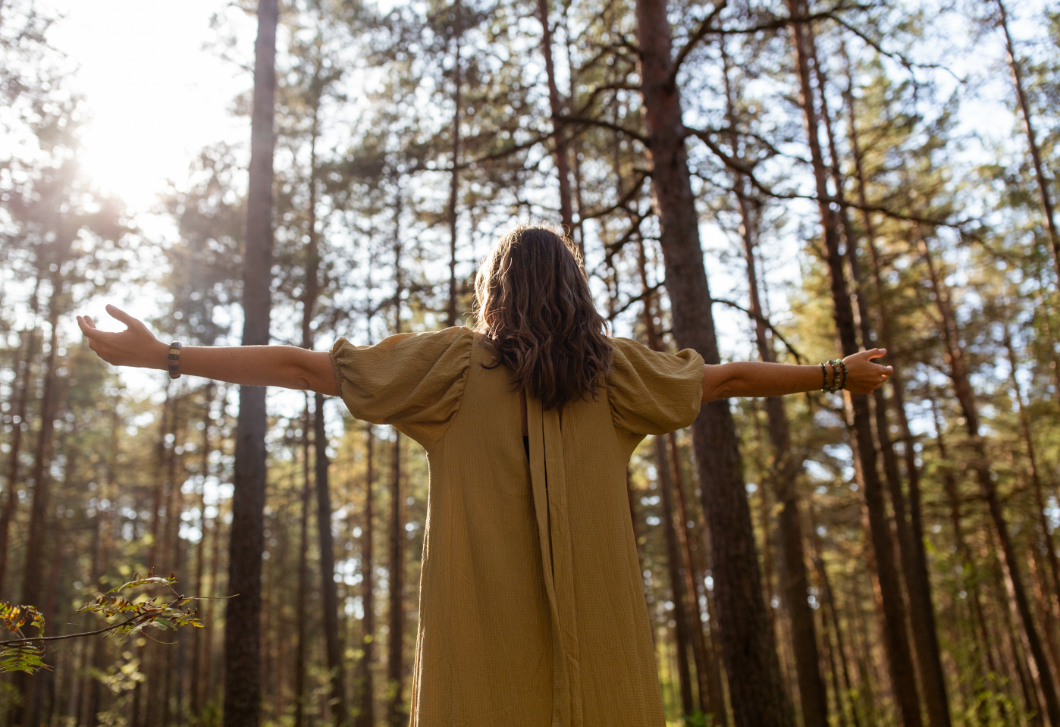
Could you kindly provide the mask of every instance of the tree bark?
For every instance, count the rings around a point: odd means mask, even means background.
[[[909,492],[909,519],[906,518],[906,506],[887,414],[888,404],[881,387],[874,392],[876,430],[884,460],[884,470],[895,513],[895,521],[910,606],[910,622],[929,723],[938,727],[950,727],[949,703],[942,664],[924,542],[920,505],[919,469],[904,405],[903,375],[900,370],[888,378],[904,446],[904,459]],[[847,65],[847,85],[842,91],[848,115],[848,136],[852,151],[864,232],[872,263],[878,311],[876,318],[881,335],[881,343],[891,356],[895,356],[890,313],[885,302],[886,291],[876,241],[876,230],[868,204],[863,157],[856,126],[852,81],[845,45],[841,43],[841,55]],[[855,297],[858,305],[863,344],[866,348],[874,346],[870,307],[867,302],[858,257],[858,240],[850,223],[848,207],[840,205],[851,272],[855,285]],[[824,94],[824,82],[815,51],[814,60],[822,96],[822,108],[832,160],[832,174],[838,197],[843,198],[842,183],[835,143]]]
[[[692,650],[691,631],[682,566],[676,529],[684,526],[675,522],[674,487],[668,460],[665,441],[662,436],[654,436],[653,440],[663,511],[663,519],[667,550],[667,565],[670,582],[675,624],[675,641],[682,714],[687,717],[694,712],[689,656]]]
[[[538,13],[542,28],[542,52],[544,59],[549,95],[550,115],[553,133],[554,158],[559,179],[560,205],[561,220],[565,234],[573,234],[574,226],[569,164],[563,104],[558,91],[555,75],[553,56],[552,29],[549,19],[549,0],[538,0]]]
[[[919,697],[906,628],[906,614],[878,470],[869,403],[865,396],[847,394],[846,401],[848,428],[852,431],[851,446],[855,453],[855,473],[866,504],[885,622],[884,635],[894,692],[903,724],[907,727],[919,727],[922,723]],[[827,172],[818,136],[819,124],[810,72],[811,53],[806,27],[800,22],[791,22],[790,27],[802,108],[814,174],[824,244],[830,276],[836,326],[843,357],[859,351],[853,311],[847,287],[836,219],[828,202]],[[808,15],[806,0],[785,0],[791,16]]]
[[[391,502],[389,544],[389,612],[387,678],[388,682],[387,724],[391,727],[403,727],[408,716],[404,714],[403,684],[404,668],[403,652],[404,636],[404,597],[405,541],[401,480],[401,435],[395,428],[392,450],[390,493]]]
[[[1045,557],[1049,571],[1051,594],[1045,598],[1045,619],[1051,654],[1055,665],[1058,661],[1055,645],[1057,634],[1054,610],[1057,598],[1060,598],[1060,570],[1052,535],[1046,514],[1046,503],[1042,485],[1039,465],[1029,418],[1025,408],[1022,390],[1017,374],[1017,363],[1007,322],[1003,329],[1003,339],[1010,365],[1010,378],[1012,383],[1014,397],[1017,402],[1020,430],[1026,451],[1029,476],[1035,502],[1035,518],[1038,526],[1040,542],[1039,550]],[[1048,595],[1050,589],[1043,589]]]
[[[12,385],[16,390],[12,419],[12,433],[10,441],[6,474],[7,486],[4,496],[3,509],[0,515],[0,598],[6,598],[4,586],[9,554],[8,543],[11,524],[18,504],[18,490],[21,448],[23,433],[28,429],[27,414],[33,367],[33,359],[36,347],[36,326],[23,332],[24,350]],[[37,294],[40,282],[39,276],[32,297],[32,309],[35,318],[37,310]]]
[[[457,324],[457,307],[458,287],[456,275],[457,249],[458,202],[459,192],[459,163],[461,151],[461,139],[462,71],[461,46],[463,27],[462,0],[454,0],[453,6],[454,16],[454,89],[453,93],[454,107],[452,126],[452,167],[450,181],[450,189],[447,212],[450,236],[449,282],[446,324],[449,328]]]
[[[194,593],[199,596],[207,596],[204,592],[204,578],[207,534],[206,505],[206,483],[210,471],[209,458],[211,453],[212,409],[216,388],[215,382],[209,381],[203,393],[203,426],[200,457],[200,471],[199,514],[198,521],[200,536],[197,549]],[[208,683],[202,679],[204,663],[209,659],[209,653],[204,650],[205,636],[198,628],[194,632],[191,674],[191,714],[196,720],[202,709],[204,689]]]
[[[55,428],[55,421],[59,406],[57,365],[59,301],[55,299],[57,290],[50,305],[49,321],[50,331],[49,350],[45,363],[45,376],[40,409],[40,425],[31,477],[33,485],[24,564],[21,603],[42,608],[41,601],[43,580],[40,576],[42,572],[46,531],[45,523],[48,506],[50,477],[48,471],[51,460]]]
[[[784,600],[791,622],[791,645],[794,655],[804,727],[828,727],[827,692],[821,674],[813,610],[808,601],[808,580],[800,520],[796,478],[801,466],[792,455],[788,420],[782,397],[770,397],[765,400],[769,437],[773,458],[769,478],[782,507],[777,524],[781,542],[781,572]],[[741,223],[740,233],[743,240],[749,289],[749,306],[755,325],[755,342],[761,361],[775,362],[775,354],[767,337],[766,320],[759,295],[755,256],[757,221],[746,191],[746,179],[737,173],[734,180]],[[728,59],[723,40],[722,50],[725,66],[726,109],[729,127],[736,128],[733,93],[729,76]],[[737,141],[733,139],[733,152],[736,157],[742,156]]]
[[[927,267],[938,311],[942,319],[941,331],[950,376],[963,415],[973,454],[972,466],[992,520],[1001,549],[1003,573],[1010,606],[1020,625],[1020,635],[1031,657],[1028,663],[1032,678],[1036,681],[1044,699],[1044,710],[1052,727],[1060,726],[1060,702],[1053,673],[1034,620],[1022,577],[1019,557],[1015,550],[991,470],[984,440],[980,431],[978,407],[969,378],[948,293],[938,273],[925,236],[919,235],[919,248]]]
[[[335,570],[333,540],[331,525],[332,509],[330,503],[327,445],[323,407],[325,398],[318,392],[315,397],[314,430],[315,465],[315,480],[317,495],[318,534],[320,550],[320,565],[322,577],[323,615],[325,646],[330,681],[329,700],[334,727],[344,727],[348,722],[348,712],[345,694],[345,681],[342,657],[342,645],[339,638],[338,612],[339,608],[337,587],[334,575]]]
[[[294,727],[302,727],[305,723],[305,714],[307,703],[305,682],[306,674],[307,630],[307,604],[309,593],[308,536],[309,513],[312,485],[309,462],[310,454],[310,439],[309,435],[310,421],[308,396],[306,394],[302,420],[302,490],[300,500],[299,539],[296,614],[296,647],[294,669]]]
[[[715,593],[721,625],[721,641],[729,680],[730,694],[736,723],[761,727],[791,727],[793,714],[782,684],[775,643],[761,589],[761,577],[733,419],[725,399],[706,404],[693,426],[693,439],[704,507],[713,543]],[[638,0],[636,5],[640,76],[652,174],[653,206],[659,218],[667,284],[672,309],[674,338],[679,346],[694,348],[711,364],[720,363],[711,310],[711,302],[698,231],[698,219],[689,175],[679,92],[672,80],[672,41],[665,0]]]
[[[373,497],[374,477],[374,429],[369,423],[366,427],[366,465],[364,523],[362,529],[362,601],[363,605],[362,646],[363,653],[360,664],[361,684],[361,696],[359,712],[357,716],[356,727],[374,727],[375,722],[373,671],[375,616],[373,537],[374,531],[373,525],[374,515]]]
[[[225,636],[225,676],[224,727],[258,727],[260,716],[261,688],[261,589],[266,471],[265,437],[267,432],[265,388],[244,386],[240,388],[240,405],[237,425],[229,557],[229,591],[234,597],[226,601]],[[263,345],[269,342],[271,295],[273,176],[276,30],[279,16],[278,0],[259,0],[257,12],[258,32],[255,47],[254,85],[243,291],[244,327],[242,339],[243,345]]]
[[[675,435],[672,431],[667,437],[669,445],[669,458],[665,458],[667,448],[657,449],[656,456],[659,467],[668,466],[672,468],[674,533],[678,543],[681,567],[684,578],[684,592],[688,600],[688,619],[692,653],[695,665],[700,709],[706,715],[710,715],[715,725],[725,725],[724,698],[712,662],[708,657],[704,636],[702,614],[700,610],[700,595],[690,543],[689,520]],[[649,348],[663,351],[654,320],[658,300],[648,283],[646,258],[643,239],[637,235],[637,262],[643,300],[642,319]]]

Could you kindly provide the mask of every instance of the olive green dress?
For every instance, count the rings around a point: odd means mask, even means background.
[[[703,358],[689,349],[676,355],[655,352],[627,339],[614,339],[614,366],[596,400],[577,401],[558,410],[543,411],[539,400],[528,396],[529,459],[522,440],[520,393],[513,390],[506,367],[485,368],[493,358],[481,335],[459,326],[436,332],[393,336],[374,346],[357,347],[340,338],[331,351],[341,396],[355,418],[394,426],[426,448],[430,477],[422,566],[410,724],[414,727],[663,727],[664,716],[638,557],[631,522],[626,482],[628,458],[645,435],[667,432],[690,425],[700,411]]]

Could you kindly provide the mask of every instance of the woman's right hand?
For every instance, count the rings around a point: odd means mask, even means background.
[[[874,363],[872,359],[880,358],[886,354],[886,349],[877,348],[850,355],[842,360],[847,369],[847,376],[844,388],[856,394],[868,394],[880,387],[893,372],[893,367]],[[841,372],[837,370],[837,376],[841,376]]]
[[[118,332],[109,332],[98,330],[90,316],[77,316],[77,322],[91,349],[103,360],[113,365],[158,369],[166,370],[167,366],[168,346],[157,339],[143,322],[108,303],[106,310],[109,315],[127,326],[126,330]]]

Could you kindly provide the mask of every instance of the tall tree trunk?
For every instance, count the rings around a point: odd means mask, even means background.
[[[12,419],[12,434],[10,439],[6,475],[7,486],[4,493],[3,511],[0,515],[0,599],[5,597],[4,587],[8,560],[8,544],[10,528],[18,503],[20,461],[23,432],[28,429],[27,416],[29,393],[31,386],[33,354],[35,346],[35,328],[22,333],[24,350],[12,386],[16,391]]]
[[[663,527],[666,538],[667,556],[667,565],[671,588],[675,626],[675,641],[682,714],[687,717],[693,713],[693,698],[689,657],[692,650],[690,623],[676,528],[683,526],[675,522],[674,487],[667,455],[665,439],[661,436],[655,436],[653,440],[663,511]]]
[[[904,727],[919,727],[922,723],[919,697],[906,626],[906,613],[878,471],[870,408],[867,397],[847,394],[846,398],[848,426],[852,435],[851,445],[855,452],[855,472],[866,506],[884,617],[884,637],[895,697]],[[810,72],[811,52],[808,44],[807,29],[802,22],[791,22],[790,27],[802,108],[814,174],[823,241],[830,273],[835,322],[843,357],[859,351],[853,311],[840,252],[838,227],[828,199],[827,172],[818,136],[819,124]],[[786,0],[790,14],[794,17],[808,15],[806,0]]]
[[[888,403],[881,388],[874,392],[876,431],[884,461],[884,471],[895,513],[895,521],[910,608],[910,623],[929,723],[935,727],[950,727],[950,714],[926,559],[920,509],[919,471],[904,405],[902,373],[898,371],[888,378],[904,444],[906,473],[908,481],[910,518],[906,519],[906,505],[888,419]],[[863,159],[856,127],[852,80],[845,47],[842,43],[841,54],[847,64],[847,84],[842,92],[848,115],[848,134],[853,153],[858,192],[864,230],[873,266],[873,276],[879,309],[877,318],[884,346],[893,357],[895,352],[890,327],[891,315],[884,302],[886,292],[876,242],[876,230],[868,204]],[[863,345],[867,348],[875,344],[858,256],[858,240],[849,218],[849,208],[841,202],[840,210],[847,246],[847,255],[855,288]],[[832,161],[832,177],[838,196],[843,199],[843,180],[839,170],[838,156],[824,89],[824,77],[814,49],[814,60],[822,102],[822,109]]]
[[[33,361],[36,354],[39,298],[41,275],[38,274],[30,300],[31,321],[22,335],[24,347],[12,386],[15,392],[12,419],[12,431],[9,447],[6,475],[7,484],[0,516],[0,598],[6,598],[5,586],[9,552],[8,545],[10,528],[18,502],[20,459],[23,433],[28,429],[27,415],[29,395],[33,374]]]
[[[715,593],[721,625],[721,639],[736,723],[761,727],[791,727],[793,714],[782,684],[775,643],[761,589],[761,578],[734,425],[727,401],[719,400],[705,405],[693,428],[693,440],[700,477],[700,491],[713,543]],[[673,81],[672,41],[665,0],[638,0],[636,4],[640,78],[652,171],[653,206],[659,218],[667,284],[672,310],[674,335],[678,346],[696,349],[709,365],[720,362],[711,310],[711,302],[698,231],[698,218],[688,170],[680,95]]]
[[[49,350],[45,363],[45,376],[40,409],[40,425],[31,477],[33,484],[23,574],[21,603],[34,606],[43,612],[44,580],[41,576],[44,563],[50,476],[48,472],[51,461],[56,417],[59,409],[57,362],[58,337],[57,324],[59,305],[58,297],[59,291],[55,289],[52,295],[49,316],[50,333]],[[39,682],[24,673],[18,673],[14,683],[21,700],[13,703],[11,725],[23,724],[27,727],[36,722],[36,700]]]
[[[42,582],[40,575],[42,571],[46,530],[45,523],[48,506],[50,477],[48,471],[51,460],[55,428],[55,421],[59,405],[59,385],[57,367],[59,301],[55,299],[58,291],[53,296],[49,318],[50,334],[49,349],[45,364],[45,375],[40,410],[40,425],[31,477],[33,485],[24,564],[21,603],[41,608]]]
[[[389,541],[389,615],[387,677],[388,683],[387,724],[391,727],[403,727],[408,718],[404,713],[403,681],[404,673],[404,619],[405,541],[401,480],[401,435],[395,428],[392,450],[390,493],[391,504]]]
[[[1060,725],[1060,702],[1053,673],[1032,615],[1020,568],[1020,559],[1012,542],[1008,524],[1003,512],[991,470],[984,440],[980,431],[978,407],[969,378],[948,293],[938,273],[925,236],[919,235],[919,247],[927,267],[938,311],[942,319],[941,331],[951,380],[963,415],[973,453],[972,467],[987,505],[1001,549],[1003,573],[1010,604],[1020,625],[1020,635],[1031,657],[1028,665],[1044,699],[1044,709],[1052,726]]]
[[[198,522],[200,537],[197,546],[193,593],[200,596],[209,595],[204,592],[204,579],[207,535],[208,531],[206,515],[206,486],[210,471],[211,437],[213,420],[212,408],[216,390],[216,384],[209,380],[203,392],[203,425],[199,467],[201,480],[198,505],[199,513]],[[209,653],[204,650],[205,636],[199,628],[193,631],[193,652],[191,670],[191,715],[194,720],[198,720],[203,704],[204,690],[208,682],[203,679],[204,661],[209,659]]]
[[[804,725],[808,727],[828,727],[827,695],[824,681],[821,677],[813,610],[808,601],[809,580],[807,574],[796,487],[796,479],[800,466],[792,454],[788,421],[783,401],[780,397],[770,397],[765,400],[769,437],[773,458],[770,470],[770,481],[782,506],[777,523],[782,545],[782,565],[781,572],[784,600],[791,622],[791,645],[795,660],[799,693]],[[749,306],[755,325],[755,340],[760,359],[765,362],[775,362],[775,354],[767,335],[766,322],[759,294],[755,257],[757,221],[746,188],[746,181],[742,174],[735,174],[734,184],[740,215],[749,289]],[[733,92],[729,76],[728,59],[722,39],[722,50],[725,67],[726,108],[729,127],[736,128]],[[733,142],[734,157],[742,155],[735,138]]]
[[[338,612],[339,608],[337,587],[335,580],[333,537],[331,527],[332,508],[330,502],[327,445],[323,407],[325,398],[318,392],[315,397],[314,432],[315,466],[315,481],[317,493],[317,521],[320,552],[320,565],[322,577],[323,622],[325,635],[325,649],[329,673],[329,701],[333,723],[337,727],[344,727],[348,722],[348,710],[346,701],[344,667],[342,659],[342,645],[339,638]]]
[[[312,418],[314,463],[314,484],[317,496],[317,512],[325,649],[329,673],[329,700],[333,723],[338,727],[346,725],[348,716],[345,694],[344,675],[338,627],[338,597],[334,574],[334,552],[331,528],[331,510],[328,472],[327,441],[323,408],[324,396],[318,393],[314,397],[314,414]],[[308,349],[313,347],[313,322],[316,304],[321,286],[319,236],[317,228],[318,173],[317,148],[319,133],[319,111],[322,92],[321,67],[319,61],[314,69],[311,128],[307,258],[305,291],[303,301],[302,346]],[[310,423],[306,421],[306,440]],[[308,464],[309,450],[307,445],[306,456]]]
[[[544,59],[549,96],[550,116],[553,132],[554,159],[559,177],[560,205],[561,220],[565,234],[573,234],[574,225],[568,154],[563,104],[559,94],[554,68],[552,28],[549,18],[549,0],[538,0],[537,10],[542,27],[542,52]]]
[[[388,624],[387,699],[386,724],[390,727],[403,727],[408,718],[404,710],[404,644],[405,614],[404,604],[405,560],[405,539],[403,497],[401,485],[402,471],[402,460],[401,433],[393,428],[392,454],[389,493],[390,497],[388,598],[389,602]],[[401,217],[403,209],[403,192],[398,185],[395,203],[394,262],[394,274],[395,290],[393,301],[394,321],[394,333],[399,334],[403,331],[402,301],[405,290],[402,263]]]
[[[1013,40],[1010,33],[1006,6],[1002,0],[995,0],[998,10],[998,22],[1004,36],[1008,64],[1013,77],[1014,87],[1034,171],[1040,204],[1058,277],[1060,277],[1060,238],[1055,220],[1053,203],[1050,193],[1034,125],[1024,87],[1021,65],[1015,53]]]
[[[994,657],[991,646],[992,642],[987,628],[980,585],[982,579],[978,572],[978,567],[964,533],[957,479],[955,475],[953,461],[950,456],[943,433],[937,407],[932,400],[931,407],[933,416],[936,443],[942,465],[941,470],[942,480],[947,502],[950,522],[962,567],[967,576],[962,584],[968,593],[973,618],[977,631],[972,643],[984,663],[986,675],[1000,673],[998,662]],[[1007,716],[1003,700],[997,700],[1003,722]]]
[[[296,649],[294,669],[294,727],[302,727],[305,723],[305,713],[308,700],[306,695],[307,607],[309,584],[308,545],[308,525],[312,483],[309,464],[310,450],[309,428],[310,422],[308,398],[307,393],[303,412],[302,467],[302,490],[300,504],[298,569],[298,586],[296,610]]]
[[[453,93],[454,107],[452,126],[452,168],[450,180],[450,189],[447,212],[450,236],[449,282],[446,325],[450,327],[457,325],[457,307],[458,287],[456,275],[459,184],[459,168],[461,149],[462,66],[461,49],[463,26],[463,17],[462,0],[454,0],[453,6],[454,18],[454,60],[453,77],[454,89]]]
[[[675,436],[673,432],[668,435],[669,457],[665,446],[656,445],[657,466],[672,469],[673,508],[674,534],[678,547],[677,551],[684,582],[683,595],[687,597],[687,616],[690,645],[695,665],[700,709],[706,715],[711,715],[715,724],[724,724],[723,698],[717,698],[713,693],[713,664],[707,657],[699,599],[700,594],[695,573],[688,530],[689,517],[686,507],[682,476]],[[653,350],[663,350],[654,321],[657,304],[656,295],[649,286],[647,274],[647,264],[643,239],[637,235],[637,262],[643,300],[642,323],[645,329],[648,346]],[[720,710],[712,705],[722,705]]]
[[[1017,363],[1007,322],[1003,329],[1003,339],[1010,365],[1010,378],[1012,383],[1014,396],[1017,402],[1021,436],[1026,450],[1028,471],[1035,502],[1035,518],[1038,526],[1040,542],[1039,550],[1045,557],[1049,571],[1050,589],[1043,589],[1050,595],[1046,598],[1045,619],[1048,641],[1054,665],[1059,662],[1056,651],[1057,630],[1054,611],[1057,600],[1060,596],[1060,565],[1057,558],[1055,546],[1046,513],[1046,504],[1041,480],[1039,464],[1028,414],[1025,409],[1022,389],[1017,376]]]
[[[261,632],[261,576],[264,545],[264,515],[266,468],[266,388],[244,386],[240,388],[240,408],[237,422],[229,565],[229,591],[234,597],[226,601],[225,636],[225,674],[224,727],[257,727],[260,718],[261,684],[260,638]],[[245,241],[243,305],[244,313],[243,345],[263,345],[269,342],[271,295],[273,176],[276,30],[279,16],[278,0],[259,0],[257,11],[258,27],[255,56],[251,151]]]
[[[668,436],[670,460],[673,471],[675,502],[675,515],[679,524],[677,532],[681,545],[686,582],[686,589],[691,604],[690,619],[692,623],[692,643],[697,672],[701,710],[719,727],[726,727],[727,721],[723,688],[713,649],[708,649],[703,630],[703,615],[700,609],[700,598],[704,598],[704,603],[710,604],[702,590],[702,580],[696,577],[697,569],[691,546],[694,535],[690,531],[690,518],[684,490],[684,482],[675,433],[671,432]]]
[[[373,552],[374,520],[374,429],[369,423],[366,427],[366,464],[364,522],[362,528],[362,601],[363,605],[362,648],[363,653],[360,664],[361,686],[361,694],[360,707],[356,722],[356,727],[374,727],[375,721],[373,671],[375,627],[374,560]]]

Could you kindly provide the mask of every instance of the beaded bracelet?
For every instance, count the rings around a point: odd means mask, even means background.
[[[171,343],[168,354],[168,369],[170,378],[175,379],[180,377],[179,364],[181,346],[181,342],[175,341]]]
[[[822,370],[823,380],[822,391],[829,393],[834,393],[845,386],[846,374],[846,367],[841,360],[832,359],[820,364]],[[830,385],[828,381],[827,371],[825,367],[827,365],[832,367],[832,378]],[[837,376],[840,370],[842,371],[842,377]],[[839,383],[836,382],[839,377]]]
[[[841,370],[841,378],[839,386],[839,390],[845,389],[845,385],[847,378],[847,367],[844,361],[840,359],[839,363]]]

